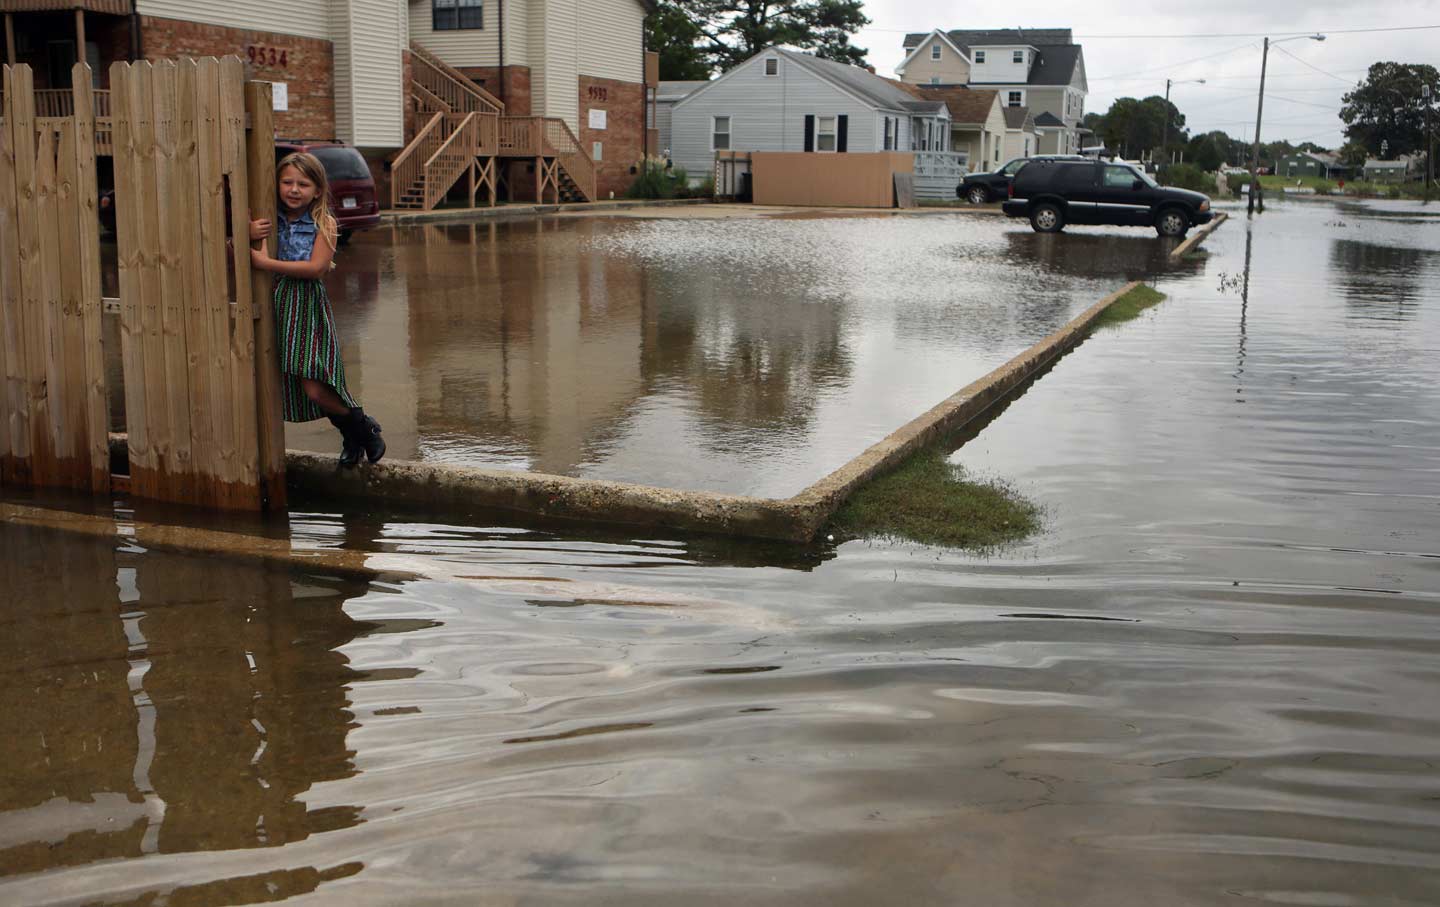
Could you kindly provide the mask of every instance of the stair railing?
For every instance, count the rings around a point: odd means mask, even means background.
[[[435,113],[391,164],[391,207],[398,207],[404,192],[421,179],[424,173],[424,163],[437,150],[447,137],[443,133],[445,114]]]
[[[453,111],[459,113],[477,112],[498,114],[503,112],[504,106],[498,99],[477,85],[462,73],[416,42],[411,40],[412,80],[443,101]]]
[[[500,118],[498,142],[500,154],[507,156],[537,156],[541,153],[540,131],[540,117],[520,117],[506,116]]]
[[[456,114],[447,115],[447,121],[452,119],[455,124],[452,132],[424,162],[424,210],[431,210],[448,192],[465,169],[473,165],[476,154],[479,135],[478,113],[472,112],[464,115]]]
[[[556,118],[545,118],[544,123],[544,135],[547,152],[555,157],[587,201],[596,201],[596,165],[564,120]]]

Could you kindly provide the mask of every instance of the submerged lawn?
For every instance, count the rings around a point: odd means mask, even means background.
[[[832,519],[832,530],[841,536],[855,538],[898,538],[931,545],[982,550],[1022,539],[1040,529],[1040,509],[1003,483],[971,481],[936,448],[920,452],[895,471],[878,478],[855,493]]]
[[[1134,319],[1147,310],[1165,299],[1165,295],[1151,287],[1142,284],[1134,288],[1119,298],[1102,312],[1090,325],[1093,330],[1124,323]]]

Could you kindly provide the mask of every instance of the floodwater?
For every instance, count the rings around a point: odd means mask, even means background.
[[[1024,546],[984,556],[880,542],[788,547],[538,525],[459,525],[369,514],[298,513],[266,529],[298,547],[371,550],[431,577],[368,582],[146,550],[145,512],[116,511],[123,536],[106,542],[5,525],[0,578],[9,592],[0,649],[7,730],[0,747],[0,904],[732,904],[1134,905],[1432,905],[1440,902],[1440,411],[1440,220],[1414,205],[1273,204],[1249,232],[1243,214],[1212,235],[1197,269],[1158,281],[1170,299],[1132,323],[1094,335],[1025,390],[952,458],[974,472],[1008,479],[1047,510],[1046,531]],[[1096,231],[1074,231],[1045,246],[1056,261],[1095,246]]]
[[[1164,248],[1149,232],[1077,235],[1064,255],[1053,242],[987,216],[945,214],[925,216],[846,216],[745,219],[564,217],[475,225],[386,228],[357,236],[330,281],[350,388],[384,426],[390,456],[773,497],[795,494],[916,416],[1053,331],[1118,286],[1116,275],[1147,276],[1164,267]],[[288,447],[324,451],[339,447],[335,430],[320,422],[287,428]]]

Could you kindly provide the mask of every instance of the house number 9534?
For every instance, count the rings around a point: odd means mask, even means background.
[[[246,46],[246,56],[249,63],[256,66],[288,68],[288,49],[268,46],[251,44]]]

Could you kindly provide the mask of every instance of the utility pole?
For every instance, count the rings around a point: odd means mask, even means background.
[[[1168,135],[1171,117],[1171,110],[1169,101],[1172,84],[1205,84],[1207,80],[1201,79],[1174,81],[1167,78],[1166,85],[1164,117],[1165,115],[1161,149],[1163,161],[1169,162],[1168,147]]]
[[[1262,66],[1258,96],[1256,130],[1252,155],[1252,179],[1246,216],[1253,215],[1259,195],[1259,209],[1263,214],[1263,197],[1261,193],[1259,177],[1259,163],[1261,128],[1266,70],[1268,59],[1268,50],[1272,43],[1278,44],[1287,41],[1305,38],[1323,43],[1327,36],[1317,33],[1312,35],[1295,35],[1272,42],[1267,35],[1264,40],[1262,59]]]
[[[1421,96],[1425,105],[1425,128],[1427,141],[1426,170],[1424,190],[1423,195],[1424,203],[1428,205],[1431,199],[1432,185],[1435,179],[1434,172],[1434,136],[1431,121],[1431,95],[1430,86],[1427,82],[1421,86]]]

